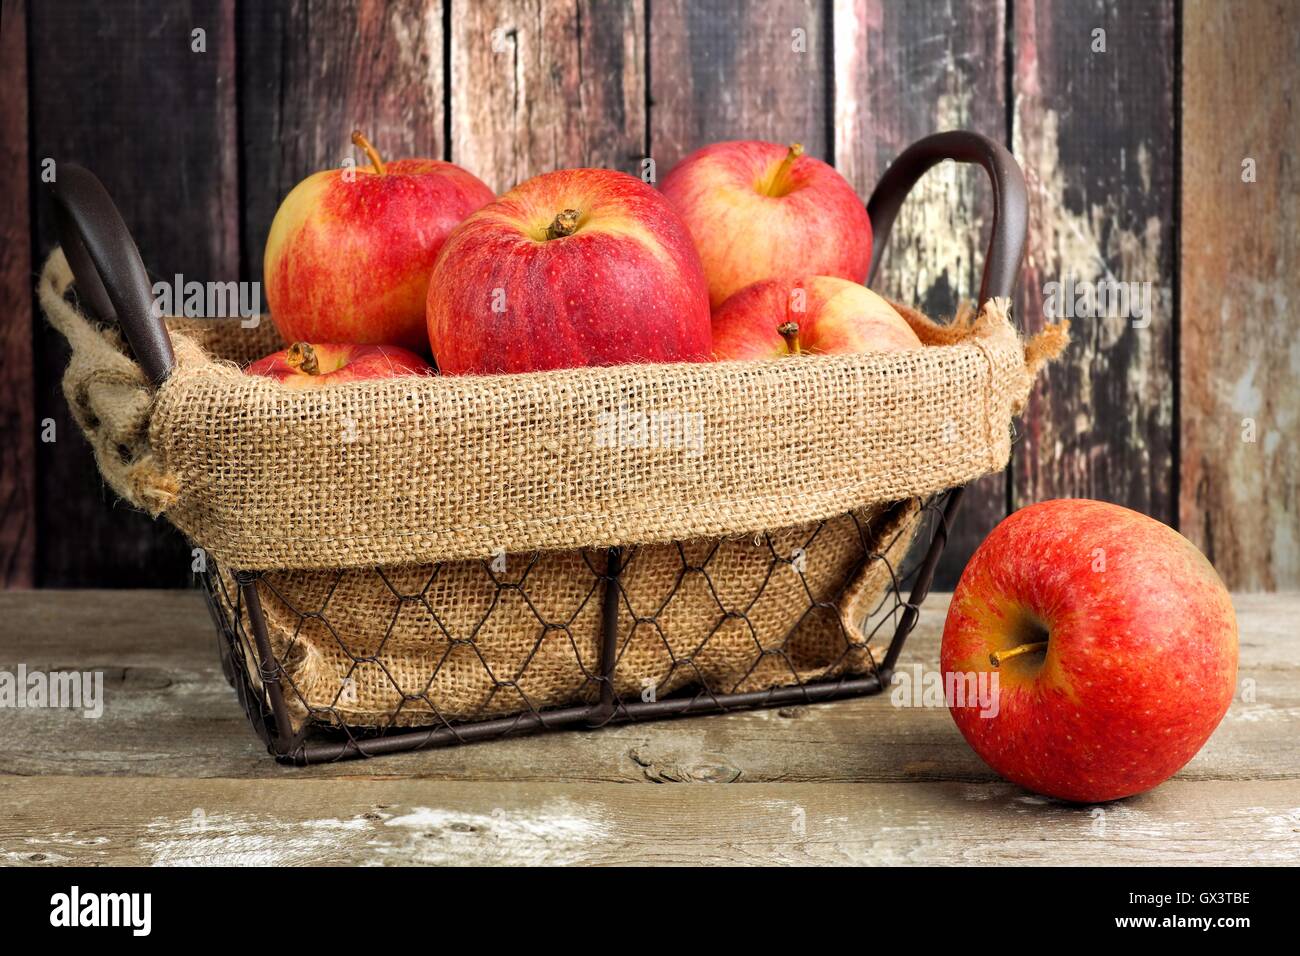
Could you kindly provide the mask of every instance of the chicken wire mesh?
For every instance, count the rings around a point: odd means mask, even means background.
[[[856,512],[747,539],[517,555],[414,567],[307,572],[242,572],[208,567],[202,578],[222,647],[223,669],[267,748],[284,762],[307,763],[450,745],[542,730],[803,703],[877,692],[883,688],[926,591],[960,495],[956,489],[931,498]]]

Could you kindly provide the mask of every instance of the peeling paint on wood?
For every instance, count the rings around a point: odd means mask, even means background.
[[[1300,335],[1300,174],[1295,163],[1300,151],[1300,85],[1294,65],[1300,61],[1300,14],[1292,4],[1258,3],[1233,6],[1194,1],[1184,13],[1181,388],[1181,529],[1208,554],[1230,587],[1245,589],[1300,588]]]
[[[1014,150],[1026,173],[1030,203],[1030,240],[1016,305],[1020,319],[1032,329],[1058,317],[1043,314],[1053,301],[1048,283],[1115,281],[1143,285],[1151,291],[1151,316],[1113,314],[1073,318],[1071,347],[1038,381],[1023,420],[1024,435],[1013,462],[1015,507],[1053,497],[1081,496],[1115,502],[1174,523],[1173,405],[1174,149],[1174,21],[1172,0],[1146,0],[1122,5],[1027,0],[1014,5]]]

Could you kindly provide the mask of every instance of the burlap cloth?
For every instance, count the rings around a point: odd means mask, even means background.
[[[227,594],[230,569],[263,571],[258,588],[297,715],[362,726],[484,717],[593,699],[599,642],[600,576],[610,545],[629,549],[620,584],[618,693],[661,696],[690,685],[720,694],[872,669],[869,611],[883,613],[927,496],[1003,468],[1010,454],[1011,420],[1023,407],[1036,370],[1066,342],[1063,325],[1022,344],[1002,299],[944,326],[900,308],[927,348],[903,353],[790,357],[774,361],[593,368],[523,375],[375,380],[304,392],[240,372],[239,365],[282,346],[269,319],[247,329],[236,320],[169,320],[178,366],[154,393],[116,331],[88,320],[69,295],[72,276],[58,249],[42,270],[38,293],[47,317],[72,345],[63,390],[109,485],[131,504],[167,518],[217,562]],[[656,421],[691,425],[657,434],[635,427]],[[609,442],[610,422],[632,423]]]

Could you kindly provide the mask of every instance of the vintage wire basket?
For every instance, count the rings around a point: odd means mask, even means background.
[[[688,539],[642,545],[502,554],[480,559],[309,570],[249,570],[208,563],[201,578],[220,641],[223,668],[257,733],[281,762],[309,763],[458,744],[543,730],[823,701],[878,692],[886,685],[928,590],[963,493],[956,487],[926,498],[896,500],[755,535]],[[136,248],[103,188],[89,172],[66,163],[54,188],[65,254],[83,307],[104,321],[116,318],[135,360],[155,387],[166,379],[174,362],[167,326],[149,311],[149,284]],[[1025,237],[1026,203],[1021,172],[1004,148],[976,133],[950,132],[925,138],[904,152],[883,177],[867,206],[876,238],[873,276],[896,214],[912,185],[933,165],[947,159],[981,165],[994,185],[994,223],[979,302],[1010,296]]]

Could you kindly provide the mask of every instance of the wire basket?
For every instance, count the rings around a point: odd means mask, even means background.
[[[383,563],[371,566],[250,570],[208,562],[201,579],[220,639],[223,668],[259,736],[281,762],[309,763],[450,745],[542,730],[825,701],[883,690],[925,598],[961,499],[960,486],[932,496],[887,501],[757,534],[712,536],[612,547],[524,551],[470,560]],[[155,387],[166,381],[175,361],[167,326],[150,312],[149,283],[134,245],[100,182],[85,170],[65,163],[55,188],[63,246],[83,307],[102,320],[116,318],[138,367]],[[882,179],[867,207],[876,237],[872,275],[902,200],[925,171],[945,158],[981,165],[994,183],[994,226],[979,301],[1009,296],[1025,238],[1025,195],[1020,171],[1004,148],[977,134],[953,132],[927,137],[904,152]],[[84,429],[89,413],[69,394]]]

